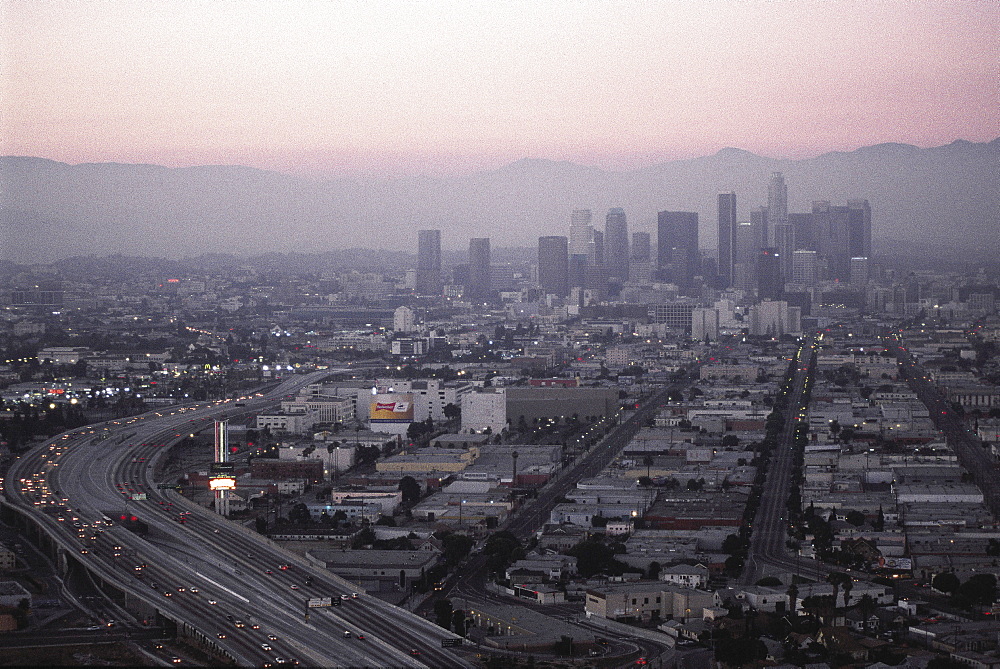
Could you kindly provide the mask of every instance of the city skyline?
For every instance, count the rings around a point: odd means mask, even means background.
[[[221,6],[166,2],[153,11],[138,3],[116,2],[94,5],[3,2],[4,109],[0,153],[39,156],[67,162],[155,163],[170,166],[236,164],[301,174],[459,174],[499,167],[524,157],[564,160],[611,169],[630,169],[707,154],[731,145],[776,158],[802,158],[887,141],[934,147],[953,140],[990,141],[998,135],[1000,86],[992,56],[1000,49],[1000,7],[991,3],[739,3],[647,5],[508,5],[486,8],[439,2],[418,6],[389,2],[377,8],[331,3],[245,4],[238,16]]]

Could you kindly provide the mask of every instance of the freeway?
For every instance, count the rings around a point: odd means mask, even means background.
[[[467,667],[463,659],[440,645],[452,634],[415,615],[354,590],[354,586],[312,565],[263,537],[186,500],[174,490],[160,488],[155,477],[172,443],[228,414],[259,412],[328,373],[319,372],[287,379],[266,394],[170,408],[65,433],[21,456],[12,466],[4,483],[4,503],[35,519],[54,540],[68,560],[76,560],[100,580],[113,583],[125,593],[131,609],[157,613],[177,623],[184,634],[201,639],[242,666],[264,666],[300,660],[303,664],[322,667],[349,666]],[[341,606],[307,609],[307,600],[329,598]]]

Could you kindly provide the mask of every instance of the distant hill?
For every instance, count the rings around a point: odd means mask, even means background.
[[[72,165],[34,157],[0,157],[0,260],[38,262],[85,254],[184,257],[210,253],[318,252],[356,247],[379,248],[414,252],[418,228],[440,228],[445,248],[465,248],[470,237],[490,236],[496,246],[533,246],[539,235],[567,234],[572,208],[592,208],[595,225],[602,226],[607,208],[620,206],[626,209],[631,230],[654,231],[657,210],[688,210],[700,213],[702,247],[715,247],[716,194],[736,191],[740,221],[747,219],[749,209],[766,203],[766,184],[772,171],[783,171],[788,186],[790,211],[808,211],[813,199],[844,203],[849,198],[867,198],[873,207],[873,234],[876,250],[891,251],[898,247],[936,248],[948,253],[994,253],[1000,246],[1000,139],[987,143],[956,142],[927,150],[904,144],[883,144],[801,160],[775,160],[730,147],[710,156],[615,172],[563,162],[526,158],[496,170],[449,178],[344,179],[317,181],[241,166],[170,167],[112,163]]]

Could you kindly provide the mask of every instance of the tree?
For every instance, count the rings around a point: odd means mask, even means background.
[[[467,535],[456,533],[449,533],[444,535],[441,539],[443,546],[443,555],[445,560],[449,565],[453,565],[457,564],[468,555],[474,544],[473,539]]]
[[[300,502],[291,508],[288,514],[289,521],[300,524],[307,524],[312,520],[308,509],[305,504]]]
[[[457,609],[452,612],[452,628],[455,633],[460,636],[465,636],[466,630],[466,616],[464,610]]]
[[[866,518],[864,514],[857,510],[850,510],[845,517],[845,521],[856,527],[859,527],[864,524]]]
[[[781,581],[777,577],[771,576],[767,576],[758,580],[756,583],[757,586],[778,586],[782,585]]]
[[[734,638],[720,638],[716,640],[715,651],[715,659],[720,663],[733,667],[739,667],[745,664],[755,664],[759,660],[766,658],[767,654],[766,646],[757,638],[741,637]]]
[[[450,630],[453,616],[452,602],[448,599],[441,599],[434,602],[434,612],[436,621],[438,625],[446,629]]]
[[[396,527],[396,522],[392,516],[380,515],[379,519],[376,521],[375,525],[380,526]]]
[[[652,561],[648,566],[647,570],[646,577],[651,580],[657,580],[662,567],[658,561]]]
[[[369,527],[365,527],[355,536],[352,542],[352,549],[359,549],[374,544],[376,539],[375,532]]]
[[[943,572],[934,577],[931,584],[934,589],[949,594],[954,594],[958,589],[961,584],[960,580],[953,572]]]
[[[461,418],[461,408],[453,403],[447,403],[443,409],[443,413],[448,420],[455,420]]]
[[[400,479],[398,486],[398,490],[402,493],[402,498],[404,503],[412,504],[418,502],[421,496],[421,488],[418,482],[411,476],[405,476]]]

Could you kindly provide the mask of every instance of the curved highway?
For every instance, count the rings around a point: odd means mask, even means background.
[[[33,517],[68,555],[102,580],[115,583],[126,595],[130,609],[160,614],[242,666],[266,666],[298,662],[311,666],[404,666],[467,667],[463,658],[441,647],[441,641],[454,635],[415,615],[355,591],[357,587],[312,565],[263,537],[188,501],[172,489],[160,489],[155,478],[171,445],[187,434],[204,429],[225,414],[260,412],[328,373],[319,372],[290,378],[267,393],[162,410],[67,432],[22,456],[13,464],[4,483],[5,503]],[[307,609],[308,599],[329,598],[340,606]]]

